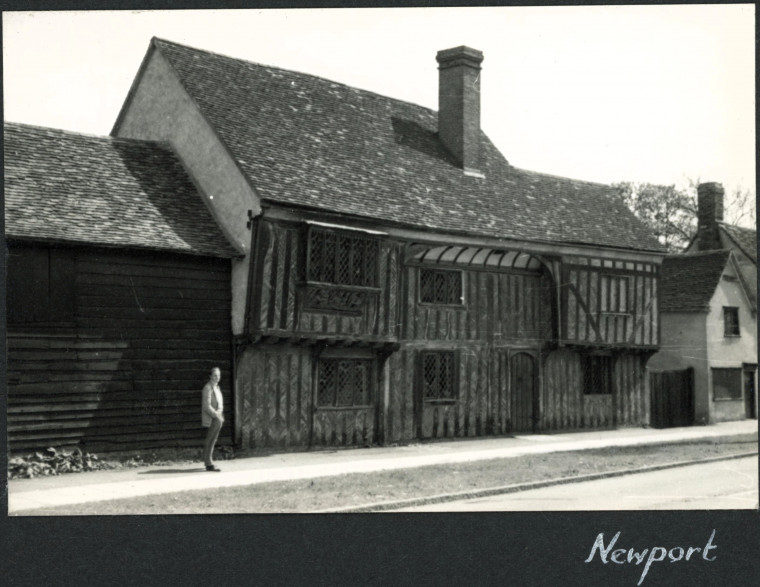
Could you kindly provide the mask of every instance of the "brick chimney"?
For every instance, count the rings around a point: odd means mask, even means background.
[[[466,174],[480,176],[480,65],[483,60],[483,52],[464,46],[440,51],[436,54],[439,65],[439,102],[438,125],[439,136],[444,145],[455,158]]]
[[[724,201],[724,188],[719,182],[700,183],[697,188],[698,196],[698,218],[697,249],[701,251],[717,249],[721,248],[718,225],[723,219]]]

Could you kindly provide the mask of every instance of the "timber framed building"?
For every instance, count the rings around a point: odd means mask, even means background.
[[[234,439],[240,445],[253,448],[364,445],[408,442],[418,439],[494,435],[551,430],[644,425],[649,418],[645,365],[659,345],[658,280],[664,249],[607,186],[522,170],[511,166],[480,129],[479,86],[483,54],[466,46],[439,52],[439,112],[305,74],[260,65],[154,39],[111,133],[116,137],[168,142],[184,165],[225,237],[244,254],[231,260],[231,330],[234,341]]]

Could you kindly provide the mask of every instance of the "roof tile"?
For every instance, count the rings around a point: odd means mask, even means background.
[[[23,238],[162,250],[221,257],[239,256],[219,229],[177,157],[168,146],[146,141],[93,136],[15,123],[4,123],[5,203],[5,228],[7,238]]]
[[[173,67],[183,85],[264,199],[283,204],[304,206],[442,231],[513,239],[586,244],[654,251],[664,250],[648,229],[629,211],[609,186],[521,170],[510,165],[486,136],[481,134],[483,179],[467,176],[455,165],[437,136],[437,114],[429,109],[309,75],[251,63],[154,39],[153,43]]]
[[[709,303],[717,287],[730,255],[730,250],[717,250],[689,255],[676,255],[665,257],[661,268],[660,279],[661,294],[660,307],[660,312],[700,312],[709,310]]]

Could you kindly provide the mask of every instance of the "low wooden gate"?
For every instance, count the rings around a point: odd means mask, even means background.
[[[662,428],[688,426],[694,425],[694,368],[688,368],[684,370],[650,372],[651,406],[651,423],[654,428]]]

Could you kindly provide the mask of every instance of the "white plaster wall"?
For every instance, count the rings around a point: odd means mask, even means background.
[[[730,281],[722,278],[710,303],[710,309],[706,321],[708,348],[708,367],[713,368],[741,368],[744,363],[757,363],[757,323],[749,308],[748,300],[739,282],[738,277],[730,263],[722,275],[734,279]],[[745,417],[745,399],[713,401],[711,372],[708,372],[711,410],[711,422],[740,419]],[[740,330],[740,337],[724,337],[723,306],[738,307]]]
[[[172,145],[201,192],[210,211],[229,240],[246,258],[232,260],[232,330],[234,334],[242,333],[246,300],[251,234],[247,226],[247,211],[251,209],[255,216],[260,212],[259,199],[223,144],[182,87],[175,73],[158,51],[154,50],[145,66],[139,82],[134,89],[130,103],[126,106],[115,134],[123,137],[167,141]]]

